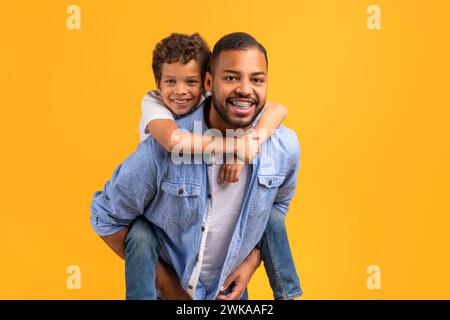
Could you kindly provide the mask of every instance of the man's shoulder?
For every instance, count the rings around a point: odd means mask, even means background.
[[[298,138],[296,133],[293,129],[280,125],[275,131],[270,140],[275,141],[282,151],[290,155],[295,156],[299,156],[300,150],[300,146]]]
[[[148,137],[141,142],[139,144],[135,153],[141,154],[146,156],[150,156],[158,158],[158,156],[163,156],[163,155],[166,151],[151,134]]]

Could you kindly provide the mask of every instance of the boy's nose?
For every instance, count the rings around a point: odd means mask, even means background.
[[[175,93],[179,95],[183,95],[187,93],[186,86],[183,84],[178,84],[175,89]]]

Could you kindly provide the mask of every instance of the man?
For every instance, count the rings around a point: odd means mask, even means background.
[[[220,171],[220,162],[212,156],[199,163],[174,164],[170,155],[151,137],[141,143],[137,151],[121,164],[102,192],[96,193],[91,207],[92,213],[91,221],[95,230],[116,253],[123,255],[128,226],[142,215],[152,223],[161,246],[159,256],[174,270],[179,282],[179,290],[196,299],[215,299],[222,296],[222,286],[227,287],[226,281],[232,272],[244,266],[242,275],[245,285],[260,262],[258,244],[262,236],[271,210],[279,210],[285,215],[295,190],[299,161],[299,147],[295,133],[281,126],[266,143],[264,148],[253,164],[244,166],[239,183],[223,186],[218,184],[217,176]],[[265,105],[267,94],[268,69],[265,49],[251,36],[241,33],[236,33],[223,37],[217,44],[211,58],[210,69],[205,78],[205,89],[211,92],[211,97],[206,99],[204,105],[191,114],[177,121],[179,127],[192,131],[196,122],[201,124],[202,130],[217,129],[224,135],[227,129],[250,129]],[[169,280],[159,284],[160,292],[173,283],[175,277],[162,270],[157,274]]]

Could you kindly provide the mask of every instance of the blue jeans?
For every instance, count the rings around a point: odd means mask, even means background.
[[[126,237],[125,242],[126,247],[125,251],[126,261],[125,265],[126,281],[126,300],[154,300],[158,298],[158,293],[156,287],[156,268],[160,247],[159,241],[155,234],[153,225],[145,217],[139,217],[132,224]],[[282,212],[276,209],[272,209],[270,213],[268,223],[260,243],[262,258],[270,284],[274,293],[274,298],[286,300],[301,296],[302,292],[292,256],[287,236],[285,224],[285,218]],[[248,299],[247,289],[241,298],[242,301]]]

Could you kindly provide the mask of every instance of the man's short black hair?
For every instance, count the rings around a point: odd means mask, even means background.
[[[209,70],[211,73],[215,65],[215,63],[221,52],[231,50],[247,50],[251,48],[256,48],[262,53],[263,53],[266,60],[268,66],[268,59],[266,50],[263,45],[258,42],[255,38],[248,34],[243,32],[236,32],[224,36],[216,43],[211,54],[209,64]]]

